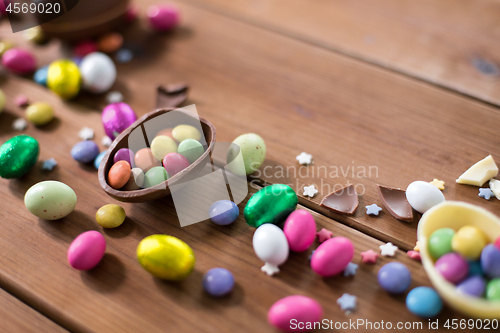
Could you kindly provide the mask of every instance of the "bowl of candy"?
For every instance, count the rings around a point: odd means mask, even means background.
[[[442,298],[453,308],[473,318],[492,319],[500,319],[500,220],[497,216],[482,208],[468,203],[455,201],[446,201],[435,206],[424,213],[419,223],[417,233],[421,256],[423,265],[432,283]]]

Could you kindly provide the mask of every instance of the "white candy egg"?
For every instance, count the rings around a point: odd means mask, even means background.
[[[272,275],[279,272],[278,266],[282,264],[287,260],[289,252],[289,247],[287,239],[284,233],[280,228],[273,224],[265,223],[256,230],[253,237],[253,247],[256,254],[266,264],[260,269],[269,275]]]
[[[117,73],[116,67],[110,57],[103,53],[99,52],[93,52],[84,57],[80,65],[80,70],[84,88],[94,93],[103,93],[109,90],[115,82]]]
[[[407,200],[412,207],[417,211],[423,214],[429,209],[434,206],[444,201],[445,201],[445,197],[439,189],[433,185],[427,182],[423,181],[415,181],[408,186],[406,190],[406,196]]]

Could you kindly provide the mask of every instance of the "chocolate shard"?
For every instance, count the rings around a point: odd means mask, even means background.
[[[156,107],[157,109],[164,108],[173,107],[177,107],[187,99],[188,90],[188,86],[184,84],[176,84],[174,85],[169,85],[165,87],[161,85],[157,87],[157,96]]]
[[[354,185],[351,184],[339,190],[333,192],[324,197],[319,206],[325,207],[329,209],[338,213],[353,215],[359,203],[357,194],[355,190]]]
[[[413,212],[412,208],[408,202],[406,198],[406,194],[404,190],[397,188],[393,188],[380,185],[377,185],[380,196],[383,204],[387,209],[396,219],[407,222],[413,222]]]

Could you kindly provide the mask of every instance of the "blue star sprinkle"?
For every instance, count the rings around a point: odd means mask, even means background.
[[[50,159],[44,161],[42,166],[42,170],[52,171],[57,164],[58,164],[56,160],[54,158],[50,158]]]
[[[358,265],[354,263],[350,262],[349,262],[345,269],[343,274],[345,277],[350,276],[354,276],[358,267]]]
[[[351,295],[347,293],[345,293],[338,299],[337,300],[337,304],[340,305],[342,311],[351,311],[356,309],[356,304],[357,300],[356,296]]]
[[[479,192],[478,196],[479,196],[487,200],[491,200],[489,199],[494,195],[490,188],[479,188]]]
[[[378,216],[380,211],[382,210],[382,208],[375,204],[370,205],[366,206],[365,207],[367,211],[366,212],[367,215],[373,215]]]
[[[124,48],[118,50],[115,56],[116,61],[120,63],[127,63],[131,61],[133,59],[134,55],[132,51],[128,49]]]
[[[315,251],[314,249],[311,254],[308,258],[309,262],[310,261]]]

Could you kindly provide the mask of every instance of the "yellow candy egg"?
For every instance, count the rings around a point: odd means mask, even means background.
[[[472,226],[464,226],[455,233],[452,239],[452,250],[459,253],[469,260],[478,260],[484,247],[487,243],[487,239],[484,233],[479,228]]]
[[[181,142],[184,140],[189,139],[200,140],[201,138],[201,134],[199,130],[193,126],[189,125],[177,125],[172,131],[172,135],[176,141]]]
[[[2,113],[4,109],[6,102],[6,97],[3,91],[0,88],[0,113]]]
[[[96,216],[96,220],[98,224],[105,228],[115,228],[121,225],[125,221],[126,216],[125,210],[121,206],[114,204],[109,204],[102,207],[97,211]]]
[[[161,161],[168,154],[177,152],[177,145],[175,141],[170,137],[161,135],[163,136],[158,136],[154,138],[152,142],[150,147],[153,155],[155,158]]]
[[[47,77],[47,86],[64,99],[70,99],[74,97],[79,93],[81,84],[81,75],[78,66],[73,62],[69,60],[58,60],[51,63],[48,68]]]
[[[139,263],[150,273],[158,278],[170,280],[181,280],[187,277],[193,270],[195,263],[195,258],[193,250],[184,242],[174,236],[156,234],[146,237],[140,242],[137,248],[137,255]]]
[[[13,42],[6,40],[4,40],[0,42],[0,56],[1,56],[8,50],[14,47],[14,43],[11,43]]]
[[[46,40],[45,36],[40,26],[35,26],[35,27],[25,30],[23,33],[24,38],[29,41],[39,44],[43,44]]]
[[[47,103],[43,102],[37,102],[30,105],[26,110],[26,116],[27,120],[38,126],[44,125],[50,122],[54,117],[54,111],[51,105]]]

